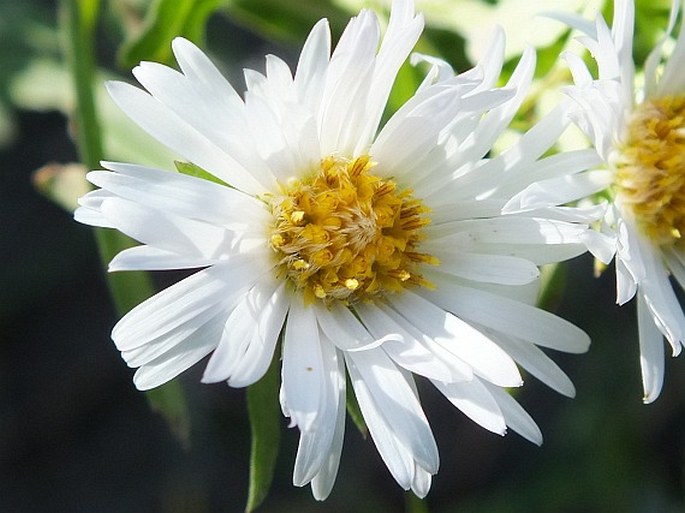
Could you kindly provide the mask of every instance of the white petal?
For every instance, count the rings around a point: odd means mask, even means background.
[[[339,348],[346,351],[355,350],[364,350],[376,347],[380,344],[383,339],[375,339],[347,307],[339,303],[334,303],[329,306],[317,305],[312,307],[316,312],[317,321],[321,329],[332,342]]]
[[[569,397],[575,397],[575,388],[569,377],[541,350],[536,346],[527,342],[504,335],[497,336],[497,343],[520,365],[526,370],[546,384],[558,392]]]
[[[121,82],[109,82],[106,87],[116,104],[135,122],[152,136],[183,157],[235,187],[249,193],[262,193],[266,186],[261,184],[246,170],[229,155],[182,119],[148,94],[137,88]]]
[[[522,285],[536,280],[539,276],[539,271],[536,265],[528,260],[504,255],[492,255],[461,252],[455,254],[439,253],[434,254],[440,261],[440,271],[459,276],[470,280],[491,283],[497,283],[507,285]]]
[[[426,497],[426,496],[430,490],[432,479],[432,474],[426,470],[422,468],[419,464],[415,462],[414,467],[414,476],[411,483],[411,490],[417,497],[422,498]]]
[[[314,309],[303,306],[301,298],[295,298],[291,303],[288,317],[286,323],[283,348],[282,385],[291,419],[303,432],[311,429],[320,411],[322,403],[322,396],[325,390],[326,370],[323,363],[322,348]]]
[[[607,188],[612,183],[613,173],[607,170],[601,170],[582,173],[575,175],[569,175],[542,180],[532,184],[511,199],[503,209],[503,212],[510,212],[540,208],[552,205],[562,205],[577,200],[586,198]]]
[[[408,380],[380,348],[368,351],[344,353],[350,372],[356,393],[361,380],[369,396],[364,400],[357,394],[364,417],[369,425],[375,418],[368,418],[365,410],[376,409],[377,413],[392,432],[392,435],[419,464],[430,472],[435,473],[438,467],[438,451],[427,420],[421,408],[418,398]],[[372,401],[372,406],[365,404],[368,400]]]
[[[209,59],[200,49],[187,39],[177,37],[172,42],[172,49],[183,73],[192,80],[195,86],[201,88],[200,95],[211,99],[216,105],[228,110],[241,106],[242,101],[237,93]]]
[[[233,371],[229,381],[229,385],[237,387],[247,386],[257,381],[266,372],[273,356],[275,346],[284,324],[289,304],[285,283],[282,283],[268,299],[268,303],[261,308],[257,321],[258,325],[257,335],[251,342],[246,351],[244,356]]]
[[[489,391],[476,376],[472,381],[466,382],[448,384],[433,380],[432,382],[441,393],[455,406],[459,409],[472,420],[486,429],[495,433],[502,435],[506,435],[506,425],[505,420],[499,407]]]
[[[212,260],[207,260],[203,261],[195,257],[190,257],[144,245],[141,245],[124,250],[117,254],[110,262],[108,268],[109,272],[145,270],[151,271],[160,270],[172,270],[189,269],[208,266],[212,264]]]
[[[373,304],[360,304],[355,306],[355,311],[375,338],[382,338],[390,334],[395,337],[383,343],[382,348],[397,364],[408,370],[427,377],[444,381],[451,381],[457,379],[466,379],[440,357],[446,352],[442,349],[442,354],[432,351],[423,343],[415,338],[380,308]],[[459,362],[459,367],[464,367],[463,362]],[[455,358],[450,358],[451,362]]]
[[[327,20],[321,19],[312,29],[303,46],[298,63],[294,81],[301,101],[309,103],[315,112],[318,108],[322,90],[330,56],[331,44],[330,30]]]
[[[201,179],[174,172],[165,171],[137,165],[111,162],[101,162],[103,166],[116,172],[90,172],[87,177],[92,183],[125,199],[136,202],[148,207],[169,211],[181,216],[235,228],[245,228],[268,220],[268,213],[262,202],[237,190]],[[199,204],[203,205],[201,209],[197,209]]]
[[[638,294],[638,321],[640,356],[640,364],[642,375],[644,394],[643,401],[647,404],[651,403],[657,399],[660,394],[663,385],[664,377],[664,345],[663,336],[655,324],[650,311],[646,304],[642,294]]]
[[[179,216],[165,211],[149,208],[137,203],[117,198],[104,200],[101,209],[102,213],[118,230],[143,243],[166,251],[197,258],[199,262],[226,260],[255,246],[257,241],[261,242],[259,249],[253,252],[256,259],[261,261],[264,266],[270,266],[264,238],[248,232],[232,231],[220,226]]]
[[[306,428],[300,428],[301,432],[293,475],[293,485],[298,486],[303,486],[311,481],[319,472],[324,464],[328,463],[332,456],[331,451],[335,433],[338,426],[339,408],[338,403],[341,398],[340,391],[341,387],[340,382],[344,379],[340,372],[340,367],[338,361],[339,355],[334,345],[324,336],[320,338],[321,351],[322,379],[319,385],[323,388],[320,392],[321,401],[318,414],[314,423]]]
[[[158,293],[134,308],[119,321],[112,331],[112,338],[120,351],[125,351],[138,347],[184,323],[191,320],[205,311],[239,293],[252,282],[256,281],[260,275],[255,271],[253,263],[248,257],[236,261],[233,265],[215,266],[198,272]]]
[[[501,386],[520,386],[522,382],[521,377],[513,360],[500,348],[485,335],[467,323],[428,300],[409,291],[388,298],[389,304],[419,330],[424,332],[444,348],[472,366],[474,372],[488,380]]]
[[[589,348],[590,340],[587,334],[569,322],[548,312],[527,304],[480,290],[450,284],[443,287],[438,287],[435,291],[427,292],[426,295],[447,310],[472,322],[541,346],[572,353],[583,353]]]
[[[278,335],[282,327],[288,303],[281,297],[284,285],[267,278],[263,278],[255,283],[253,287],[239,299],[225,322],[220,342],[209,361],[202,377],[202,382],[211,383],[228,380],[231,386],[239,387],[248,385],[260,378],[267,368],[271,360]],[[244,367],[255,370],[248,374],[247,379],[234,379]]]
[[[541,431],[531,417],[511,395],[505,390],[488,383],[484,383],[497,402],[501,411],[504,416],[507,426],[512,429],[531,442],[537,445],[541,445],[543,440]]]
[[[327,458],[322,464],[318,473],[314,477],[311,482],[313,496],[318,500],[325,500],[331,491],[337,475],[343,442],[345,425],[346,409],[346,385],[344,361],[342,355],[337,354],[338,370],[335,375],[334,386],[337,386],[338,391],[336,421],[333,437]]]
[[[177,345],[154,360],[140,367],[136,372],[133,379],[136,386],[139,390],[147,390],[158,386],[172,379],[211,352],[217,344],[220,335],[221,323],[207,323],[207,324],[196,331],[192,337]]]

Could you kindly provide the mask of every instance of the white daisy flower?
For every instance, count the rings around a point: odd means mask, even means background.
[[[409,0],[395,1],[383,41],[376,16],[367,10],[351,20],[331,56],[328,22],[320,20],[306,40],[294,75],[278,57],[266,56],[266,75],[247,69],[245,94],[241,98],[200,50],[182,38],[172,43],[181,72],[145,61],[133,73],[148,92],[118,81],[107,85],[114,100],[135,122],[187,160],[226,184],[136,165],[108,162],[87,176],[99,189],[84,196],[74,217],[83,223],[120,230],[143,244],[116,255],[109,270],[202,269],[131,310],[115,327],[111,336],[129,366],[138,368],[133,382],[141,391],[163,384],[211,353],[202,380],[242,387],[256,382],[265,372],[282,338],[281,408],[301,432],[293,479],[296,486],[311,484],[314,497],[324,500],[334,484],[343,440],[347,372],[375,445],[399,485],[425,497],[439,463],[436,444],[420,403],[413,375],[425,376],[454,405],[486,429],[504,435],[507,425],[535,443],[542,442],[538,427],[505,389],[523,383],[516,362],[564,395],[574,395],[572,382],[538,346],[569,352],[584,352],[590,339],[577,327],[532,305],[538,288],[538,265],[583,253],[586,225],[530,216],[500,216],[508,185],[525,167],[540,170],[561,164],[556,158],[539,158],[554,141],[563,121],[556,119],[522,137],[520,143],[498,158],[482,160],[519,107],[533,74],[534,53],[527,50],[505,89],[494,89],[502,67],[504,39],[498,31],[483,64],[457,77],[436,60],[418,92],[378,131],[394,77],[420,35],[424,23]]]
[[[644,87],[637,87],[632,52],[634,24],[634,3],[630,0],[615,0],[613,25],[610,30],[602,16],[597,16],[595,23],[569,16],[558,17],[585,34],[578,39],[593,55],[598,67],[598,78],[594,79],[581,58],[573,53],[565,54],[575,84],[565,91],[576,103],[572,117],[592,141],[606,168],[545,180],[530,187],[511,202],[518,207],[538,207],[572,201],[602,192],[610,201],[602,231],[613,238],[613,252],[604,260],[607,264],[615,252],[618,303],[623,305],[637,295],[639,337],[645,404],[654,401],[660,394],[664,377],[664,337],[669,341],[674,357],[680,353],[685,334],[685,318],[669,279],[671,274],[682,287],[685,282],[685,246],[682,241],[685,225],[685,77],[682,64],[685,53],[685,31],[681,31],[669,59],[662,65],[664,44],[672,31],[680,8],[679,2],[674,2],[667,35],[648,56],[644,68]]]

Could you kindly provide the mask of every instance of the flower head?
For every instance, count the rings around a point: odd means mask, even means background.
[[[645,403],[653,402],[661,392],[664,373],[664,337],[669,341],[675,356],[680,353],[685,335],[685,318],[669,280],[671,274],[681,286],[685,283],[685,247],[682,240],[685,228],[685,77],[682,72],[682,57],[685,50],[685,31],[681,31],[670,58],[662,65],[665,37],[648,56],[644,68],[644,87],[636,87],[632,47],[634,24],[634,5],[632,0],[615,0],[613,26],[611,30],[600,15],[593,23],[568,17],[569,24],[585,33],[579,40],[590,50],[598,65],[598,77],[594,79],[580,57],[572,53],[565,54],[575,84],[565,90],[575,104],[571,116],[591,140],[606,169],[583,172],[541,182],[523,192],[516,200],[517,204],[550,205],[583,198],[601,192],[609,203],[602,229],[611,239],[612,249],[604,256],[607,264],[615,254],[618,304],[624,304],[637,295],[639,334]],[[671,34],[679,9],[679,2],[675,1],[667,36]]]
[[[277,56],[266,57],[266,75],[246,70],[247,89],[241,98],[199,49],[180,38],[172,44],[181,72],[153,63],[142,63],[133,73],[148,92],[120,82],[108,84],[113,98],[132,119],[187,160],[225,183],[135,165],[108,162],[88,177],[99,189],[83,197],[75,218],[84,223],[118,229],[143,243],[116,255],[109,270],[202,269],[132,309],[115,327],[111,336],[128,364],[138,368],[133,381],[142,390],[161,385],[211,353],[202,380],[240,387],[255,383],[265,372],[282,339],[281,407],[301,433],[293,479],[296,486],[311,483],[314,496],[321,500],[329,494],[337,472],[344,431],[346,372],[378,451],[400,486],[424,497],[438,468],[438,450],[420,403],[413,375],[427,377],[454,406],[489,430],[504,435],[507,425],[538,444],[542,440],[537,426],[504,389],[523,383],[515,361],[563,394],[574,395],[573,384],[538,346],[570,352],[586,351],[590,340],[580,329],[534,306],[539,273],[537,265],[580,254],[587,226],[528,215],[499,215],[525,168],[542,169],[560,163],[540,157],[555,140],[556,121],[525,135],[509,152],[495,158],[483,159],[519,107],[533,74],[534,54],[527,50],[504,90],[495,88],[503,62],[504,38],[498,31],[483,64],[456,77],[444,63],[426,58],[432,66],[419,90],[378,130],[396,72],[418,39],[424,23],[409,0],[393,3],[389,25],[379,48],[380,28],[374,13],[365,10],[351,20],[331,55],[327,21],[317,23],[304,45],[295,74]]]

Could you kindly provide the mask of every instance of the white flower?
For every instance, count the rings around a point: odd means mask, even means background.
[[[246,387],[262,377],[282,336],[282,410],[302,432],[292,480],[299,487],[311,482],[314,497],[324,500],[334,484],[343,439],[347,372],[373,440],[394,478],[402,487],[424,497],[438,468],[438,450],[417,395],[413,374],[427,377],[450,402],[486,429],[504,435],[507,425],[535,443],[541,443],[539,428],[504,388],[523,383],[515,361],[564,395],[574,395],[572,382],[538,346],[569,352],[585,352],[590,340],[580,329],[532,305],[538,289],[538,265],[583,253],[587,226],[528,215],[499,216],[523,169],[543,170],[562,164],[555,157],[539,159],[554,141],[564,122],[558,117],[525,136],[508,152],[490,160],[483,159],[522,101],[533,74],[534,54],[527,50],[505,89],[494,89],[502,67],[504,39],[498,31],[483,64],[455,78],[443,63],[435,60],[421,89],[377,132],[394,77],[422,31],[423,23],[409,0],[395,1],[381,46],[378,20],[367,10],[352,19],[331,56],[327,21],[318,22],[305,42],[294,77],[283,60],[268,55],[265,75],[247,69],[245,98],[241,98],[200,50],[182,38],[172,44],[182,72],[144,61],[133,73],[149,93],[120,82],[108,84],[112,97],[134,121],[181,156],[231,186],[181,174],[121,163],[102,163],[109,171],[91,171],[89,181],[101,188],[84,196],[75,217],[83,223],[118,229],[143,243],[114,257],[110,271],[204,268],[139,305],[118,322],[111,336],[129,366],[138,368],[133,381],[142,391],[163,384],[211,353],[202,380]]]
[[[515,204],[531,207],[569,202],[601,192],[611,200],[602,230],[613,238],[617,284],[617,302],[622,305],[637,295],[637,305],[644,397],[646,404],[654,401],[660,393],[664,376],[664,337],[669,341],[674,357],[680,353],[685,333],[685,318],[669,279],[671,274],[681,286],[685,283],[685,247],[681,239],[685,228],[685,77],[682,67],[685,54],[685,31],[681,31],[670,58],[662,66],[664,38],[649,55],[644,66],[644,88],[636,87],[632,47],[634,24],[634,3],[629,0],[615,0],[613,25],[610,30],[600,15],[593,24],[588,21],[567,16],[559,17],[585,34],[578,40],[591,51],[598,66],[599,77],[595,80],[580,57],[572,53],[565,55],[575,83],[566,92],[576,103],[571,116],[590,138],[607,169],[589,171],[542,181],[530,187],[515,199]],[[679,2],[674,2],[667,36],[671,34],[679,9]],[[613,252],[603,259],[606,263],[611,260]]]

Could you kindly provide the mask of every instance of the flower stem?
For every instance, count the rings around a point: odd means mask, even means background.
[[[101,132],[97,111],[94,89],[96,64],[94,51],[97,22],[100,8],[100,0],[62,0],[60,4],[60,18],[65,54],[72,76],[76,105],[71,121],[81,162],[89,169],[97,168],[104,155]],[[187,447],[189,442],[190,420],[187,402],[179,381],[173,381],[146,394],[151,407],[163,415],[182,444]],[[110,293],[117,311],[122,315],[155,292],[149,274],[142,272],[107,274]],[[115,230],[97,229],[94,234],[104,269],[115,255],[135,243],[129,238]]]
[[[60,12],[67,61],[71,72],[76,101],[75,111],[71,121],[81,162],[89,169],[97,168],[104,156],[100,126],[98,118],[94,91],[95,73],[95,34],[100,6],[100,0],[62,0]],[[108,281],[113,301],[118,311],[121,315],[152,294],[154,290],[149,277],[146,273],[108,274]],[[133,244],[129,238],[112,230],[97,229],[96,240],[104,269],[114,255]]]

